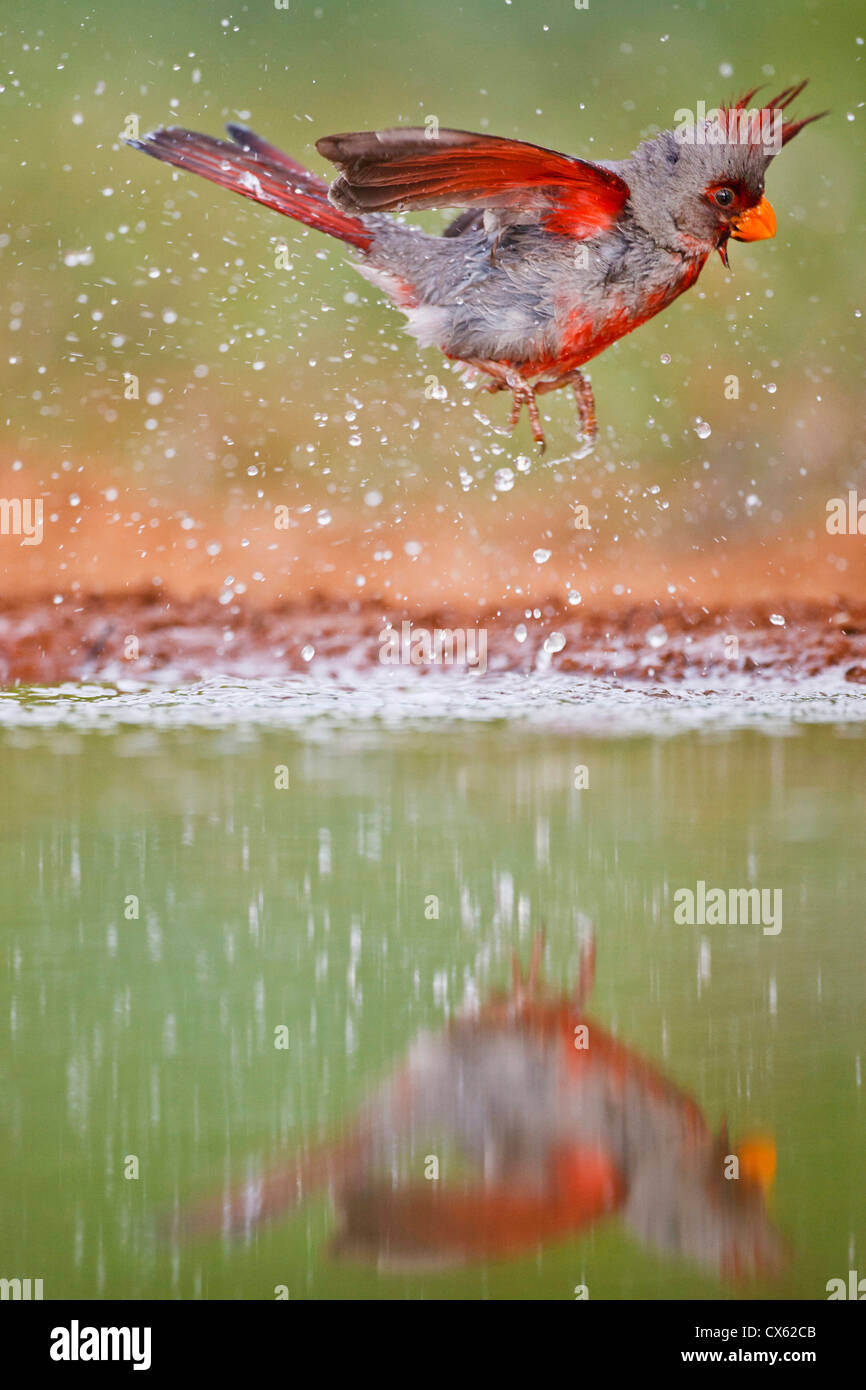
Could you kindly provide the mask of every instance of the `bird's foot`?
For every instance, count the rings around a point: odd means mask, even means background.
[[[506,363],[489,360],[473,359],[466,362],[470,369],[484,373],[488,380],[481,383],[479,388],[491,393],[503,390],[511,390],[513,398],[513,404],[508,423],[509,430],[513,430],[519,419],[521,409],[525,405],[528,411],[534,441],[540,446],[541,453],[546,449],[546,442],[535,398],[535,388],[523,377],[519,371]]]
[[[577,371],[572,382],[580,420],[581,428],[585,443],[581,454],[591,452],[597,439],[598,431],[595,409],[594,396],[590,382],[581,372]]]
[[[488,379],[479,381],[476,387],[476,393],[483,391],[487,393],[495,393],[507,389],[505,381],[493,378]]]
[[[528,411],[533,438],[543,454],[546,448],[546,441],[539,414],[534,388],[517,373],[509,373],[506,382],[513,395],[513,404],[508,424],[512,431],[519,419],[521,409],[525,405]]]
[[[578,410],[581,432],[584,442],[577,456],[579,459],[592,452],[598,433],[593,391],[590,382],[578,368],[550,381],[539,381],[535,387],[535,394],[540,395],[568,384],[572,386]]]

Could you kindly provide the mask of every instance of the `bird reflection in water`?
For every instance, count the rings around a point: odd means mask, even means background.
[[[667,1255],[688,1259],[725,1278],[745,1279],[779,1270],[784,1244],[767,1217],[764,1200],[775,1171],[775,1146],[769,1137],[754,1137],[732,1150],[725,1130],[714,1136],[696,1103],[632,1048],[620,1042],[585,1013],[594,978],[594,943],[584,945],[576,990],[554,995],[540,980],[542,938],[537,936],[525,975],[515,959],[512,989],[436,1033],[419,1036],[402,1067],[374,1093],[343,1138],[298,1153],[292,1160],[190,1208],[175,1221],[176,1235],[243,1234],[327,1189],[337,1210],[338,1226],[330,1247],[333,1255],[390,1269],[428,1269],[513,1257],[576,1235],[600,1220],[616,1217],[643,1243]]]

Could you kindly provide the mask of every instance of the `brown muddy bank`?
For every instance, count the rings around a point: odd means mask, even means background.
[[[302,603],[278,602],[261,605],[235,598],[228,606],[208,597],[172,598],[155,588],[134,593],[55,598],[9,597],[0,609],[0,685],[53,684],[68,681],[126,680],[188,682],[218,675],[251,678],[307,671],[334,677],[379,666],[382,629],[410,621],[413,630],[483,630],[488,673],[549,671],[580,676],[650,682],[722,682],[735,678],[759,685],[769,679],[794,687],[805,680],[833,689],[866,685],[866,603],[850,601],[786,600],[731,604],[724,606],[639,603],[613,610],[568,607],[558,600],[536,603],[530,613],[520,604],[471,613],[456,606],[393,608],[379,601],[340,601],[320,595]],[[431,667],[421,664],[404,668],[423,676]]]

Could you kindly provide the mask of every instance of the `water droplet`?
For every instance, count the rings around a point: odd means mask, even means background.
[[[582,597],[578,591],[574,590],[570,590],[568,594],[568,602],[570,606],[575,606],[581,603]]]
[[[318,525],[323,527],[331,524],[332,518],[331,514],[326,508],[318,512],[316,519]]]
[[[529,473],[531,466],[531,461],[529,457],[521,455],[515,459],[515,466],[518,472],[523,473]]]
[[[671,355],[668,353],[662,353],[660,359],[661,363],[665,365],[670,364],[671,360]]]
[[[311,661],[315,654],[315,649],[312,645],[308,644],[301,649],[301,656],[304,661],[307,662]]]
[[[526,626],[523,624],[519,624],[515,629],[515,638],[518,643],[524,643],[528,635]]]
[[[770,614],[770,624],[781,627],[785,626],[785,619],[783,615],[777,614]]]
[[[775,383],[771,382],[767,384],[766,389],[769,394],[773,394],[777,392],[777,387]]]
[[[647,630],[646,639],[649,646],[656,649],[661,647],[668,641],[668,635],[665,628],[660,623]]]
[[[545,640],[543,646],[545,651],[549,654],[553,654],[562,650],[566,644],[566,638],[561,632],[553,632]]]
[[[540,565],[545,563],[551,558],[552,551],[540,548],[533,551],[533,560]]]
[[[505,467],[497,470],[494,475],[494,486],[496,491],[502,493],[510,491],[514,486],[514,474],[511,468]]]
[[[711,426],[705,421],[698,417],[695,422],[694,429],[699,438],[704,439],[708,438],[712,434]]]

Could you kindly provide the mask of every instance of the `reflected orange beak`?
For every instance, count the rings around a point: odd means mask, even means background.
[[[777,1158],[775,1141],[771,1135],[753,1135],[746,1138],[738,1147],[736,1151],[739,1159],[739,1171],[742,1176],[758,1184],[766,1194],[775,1177]]]
[[[745,212],[732,223],[731,235],[738,241],[749,242],[772,238],[776,232],[777,224],[775,212],[766,197],[762,197],[760,203]]]

